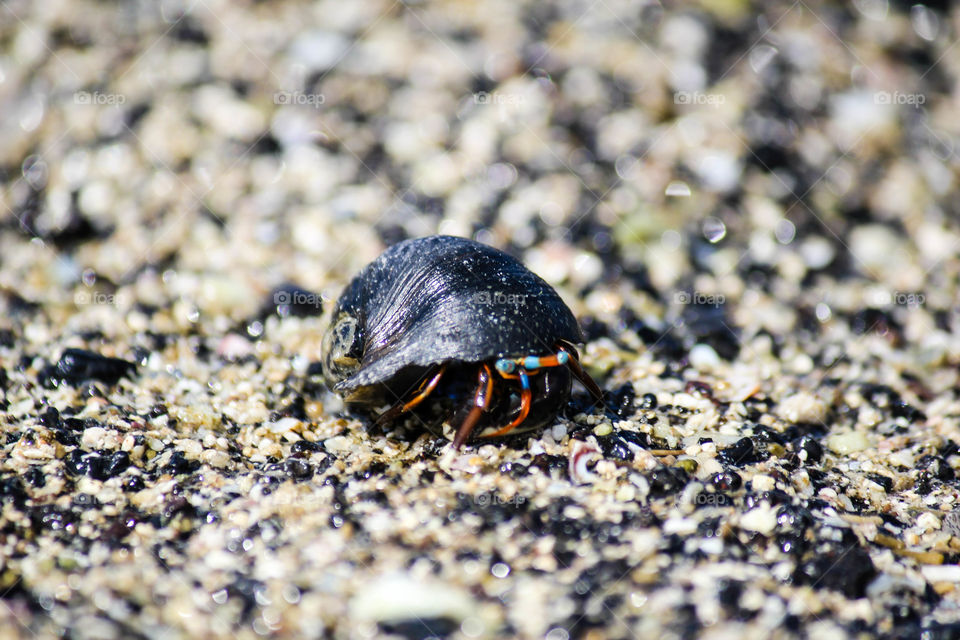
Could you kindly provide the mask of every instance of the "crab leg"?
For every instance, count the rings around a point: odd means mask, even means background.
[[[537,374],[539,369],[560,366],[567,366],[571,372],[591,394],[597,402],[603,403],[603,392],[591,377],[584,370],[579,363],[579,354],[574,346],[565,341],[559,341],[557,353],[547,356],[528,356],[520,358],[501,358],[495,362],[495,368],[504,379],[518,379],[521,387],[520,402],[520,409],[516,418],[507,425],[495,431],[484,435],[484,437],[495,437],[507,434],[524,422],[529,415],[532,405],[532,392],[529,380],[529,374]],[[478,389],[474,407],[459,428],[454,441],[454,445],[457,449],[465,442],[481,415],[480,394],[485,382],[481,380],[481,385]],[[484,366],[485,371],[489,374],[489,368]]]
[[[529,378],[525,369],[521,367],[517,369],[515,375],[509,374],[505,374],[501,369],[501,375],[506,378],[519,378],[521,386],[521,403],[519,415],[511,423],[500,429],[492,433],[486,435],[485,437],[494,437],[507,434],[522,423],[528,416],[532,403],[532,392],[530,388]],[[503,361],[498,361],[498,364]]]
[[[488,365],[484,364],[478,375],[479,383],[474,398],[473,406],[465,419],[457,430],[453,443],[454,448],[458,450],[469,437],[481,416],[483,411],[488,407],[493,388],[493,380],[491,371]]]
[[[594,397],[595,401],[602,404],[604,401],[603,392],[593,379],[581,366],[579,360],[579,355],[575,348],[564,340],[557,343],[562,351],[569,351],[571,355],[566,364],[576,378],[587,390]]]
[[[400,414],[408,412],[424,401],[432,392],[436,387],[445,371],[446,364],[440,366],[434,375],[424,380],[411,399],[405,402],[401,400],[396,403],[376,419],[375,426],[382,426]]]

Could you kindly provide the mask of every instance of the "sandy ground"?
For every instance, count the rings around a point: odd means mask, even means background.
[[[681,9],[626,2],[104,2],[4,0],[0,5],[0,622],[4,637],[77,638],[579,638],[956,637],[960,632],[960,577],[958,316],[960,12],[946,3],[710,3]],[[319,367],[321,338],[333,300],[359,269],[398,240],[435,233],[472,237],[513,254],[557,289],[584,328],[583,363],[611,396],[608,410],[591,409],[583,389],[545,430],[461,450],[409,423],[379,435],[329,391]]]

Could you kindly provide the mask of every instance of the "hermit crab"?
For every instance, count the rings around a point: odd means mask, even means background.
[[[374,422],[381,427],[407,413],[415,414],[431,432],[443,433],[445,423],[457,448],[473,437],[489,438],[534,429],[554,419],[571,394],[571,375],[577,378],[598,402],[603,398],[600,388],[581,367],[575,344],[582,336],[573,314],[553,289],[514,258],[487,245],[453,236],[433,236],[399,242],[362,270],[340,295],[323,340],[323,364],[326,378],[348,403],[367,408],[391,404]]]

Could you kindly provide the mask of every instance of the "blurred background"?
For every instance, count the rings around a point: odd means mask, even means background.
[[[860,634],[919,637],[923,624],[957,619],[956,518],[957,409],[960,120],[960,10],[949,2],[702,2],[680,5],[610,0],[453,2],[0,0],[0,387],[5,435],[0,520],[0,620],[21,632],[82,637],[251,637],[277,633],[372,637],[395,621],[402,637],[424,637],[421,617],[443,620],[451,634],[568,638],[585,634],[687,638],[708,627],[742,638],[747,620],[761,638],[784,626],[824,638]],[[316,373],[324,310],[357,271],[395,241],[435,233],[468,236],[508,251],[560,290],[585,328],[584,361],[617,405],[605,415],[578,416],[577,396],[563,420],[527,444],[479,447],[458,457],[427,437],[412,443],[370,434],[344,416]],[[57,387],[48,374],[66,346],[95,351],[72,359],[78,379]],[[412,613],[389,607],[398,593],[421,608]],[[656,458],[637,442],[667,452]]]
[[[680,305],[726,302],[732,325],[776,332],[857,312],[862,324],[911,322],[898,309],[928,308],[915,331],[930,329],[955,301],[957,231],[958,13],[943,5],[862,0],[854,3],[704,3],[683,9],[612,0],[538,3],[382,2],[34,2],[7,0],[0,5],[0,284],[9,295],[83,314],[99,299],[111,305],[175,305],[180,319],[246,318],[258,307],[263,291],[287,280],[332,297],[357,269],[400,238],[436,233],[470,236],[513,252],[604,326],[645,330]]]

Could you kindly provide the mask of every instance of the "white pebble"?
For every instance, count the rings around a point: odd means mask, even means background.
[[[820,423],[825,419],[827,412],[827,407],[822,401],[810,392],[802,391],[788,397],[781,402],[777,409],[778,416],[792,423]]]
[[[740,519],[740,526],[744,529],[757,532],[766,535],[772,533],[777,523],[777,510],[771,505],[767,503],[762,503],[761,505],[745,513]]]
[[[865,450],[871,446],[869,441],[863,433],[858,431],[851,431],[843,434],[830,435],[825,441],[829,449],[835,453],[840,454],[847,454]]]
[[[378,576],[358,590],[349,605],[352,616],[360,620],[383,621],[394,621],[448,618],[461,621],[471,616],[475,609],[474,601],[468,592],[452,584],[431,580],[419,580],[407,574],[396,573]]]
[[[310,70],[325,70],[331,68],[344,56],[350,44],[344,37],[334,32],[319,30],[305,31],[295,39],[290,49],[290,57],[303,65]]]
[[[696,344],[691,349],[689,353],[689,361],[692,367],[699,370],[710,370],[719,366],[721,361],[718,355],[714,349],[708,345],[704,344]]]
[[[920,565],[920,570],[925,579],[931,583],[942,582],[960,582],[960,565]]]

